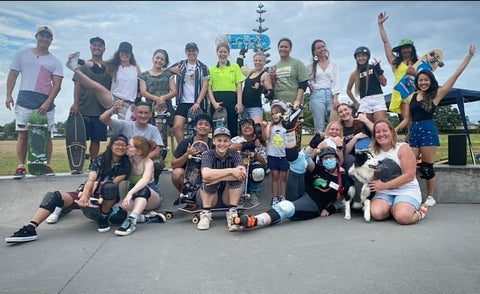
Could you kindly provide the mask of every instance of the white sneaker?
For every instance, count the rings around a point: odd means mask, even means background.
[[[429,206],[434,206],[436,204],[436,200],[431,196],[428,196],[424,203]]]
[[[210,225],[210,223],[212,220],[212,213],[205,210],[200,213],[200,220],[197,225],[197,229],[202,230],[208,230]]]
[[[238,216],[237,210],[233,209],[228,209],[230,210],[226,212],[227,226],[229,231],[234,232],[232,231],[237,231],[239,230],[239,226],[234,224],[233,221],[235,217],[239,217]]]
[[[68,60],[66,64],[67,68],[71,69],[69,70],[75,71],[75,69],[79,67],[78,62],[80,54],[80,52],[74,52],[76,53],[72,53]]]
[[[53,213],[52,212],[46,220],[46,222],[50,224],[54,224],[58,222],[59,217],[62,210],[62,208],[60,207],[56,207]]]

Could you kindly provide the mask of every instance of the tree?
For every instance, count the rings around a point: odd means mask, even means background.
[[[439,107],[435,110],[434,116],[434,120],[437,127],[440,132],[444,132],[446,131],[453,130],[459,125],[461,125],[461,118],[458,109],[452,107],[452,105],[443,106]]]
[[[4,138],[8,140],[16,139],[18,138],[18,134],[15,130],[15,128],[16,120],[14,120],[10,123],[5,124],[3,130],[4,134]]]

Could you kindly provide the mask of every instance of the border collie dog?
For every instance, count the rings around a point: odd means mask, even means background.
[[[402,173],[401,168],[394,160],[387,158],[380,160],[375,159],[371,152],[367,150],[363,150],[356,152],[354,164],[349,168],[348,173],[350,179],[347,185],[347,194],[345,197],[345,214],[344,219],[349,220],[351,219],[351,208],[358,209],[363,208],[364,216],[365,221],[369,222],[371,220],[370,209],[370,201],[374,194],[370,190],[368,183],[375,179],[379,179],[383,182],[387,182],[401,175]]]

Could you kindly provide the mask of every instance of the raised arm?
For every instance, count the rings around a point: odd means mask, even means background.
[[[438,89],[437,96],[435,97],[433,101],[435,105],[439,105],[440,102],[447,94],[452,88],[454,84],[458,78],[462,73],[469,63],[471,59],[472,59],[476,52],[476,46],[472,44],[470,46],[468,54],[463,61],[458,67],[452,76],[445,82],[443,86]]]
[[[385,55],[388,61],[392,68],[392,70],[396,70],[393,64],[395,57],[393,54],[391,45],[388,39],[387,34],[384,28],[383,24],[388,18],[388,17],[385,10],[385,12],[381,12],[378,16],[377,21],[379,29],[380,36],[384,45]]]

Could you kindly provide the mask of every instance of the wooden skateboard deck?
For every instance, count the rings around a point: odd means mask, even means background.
[[[28,128],[27,153],[27,162],[28,172],[33,175],[44,175],[46,172],[47,159],[48,143],[48,137],[49,133],[48,128],[48,120],[46,115],[39,115],[37,110],[34,110],[30,117],[29,123],[27,124]]]
[[[79,112],[75,115],[70,115],[67,120],[66,125],[66,141],[67,155],[71,172],[73,174],[78,174],[83,172],[83,167],[85,159],[86,151],[86,132],[83,117]]]
[[[223,107],[219,110],[215,110],[213,114],[212,120],[213,124],[212,131],[212,135],[217,128],[223,127],[228,128],[227,117],[227,112],[225,108]]]
[[[200,213],[204,210],[202,209],[192,210],[188,210],[183,208],[179,208],[180,211],[192,214],[194,214],[194,215],[192,219],[192,223],[196,224],[199,222],[200,218]],[[215,208],[208,209],[213,213],[220,212],[226,212],[231,208],[227,207],[217,207]],[[245,207],[240,207],[234,208],[238,211],[243,211],[252,209],[260,205],[259,204],[259,203],[256,204],[251,206]]]
[[[444,67],[443,56],[443,52],[438,49],[434,49],[429,51],[420,58],[413,66],[418,73],[421,70],[428,70],[433,72],[439,67]],[[407,99],[415,90],[415,85],[414,83],[415,77],[406,73],[394,87],[394,89],[400,92],[402,99]]]
[[[187,137],[194,137],[196,133],[194,128],[195,124],[195,120],[198,114],[203,114],[203,110],[200,108],[198,108],[197,112],[194,114],[189,110],[187,114]]]

